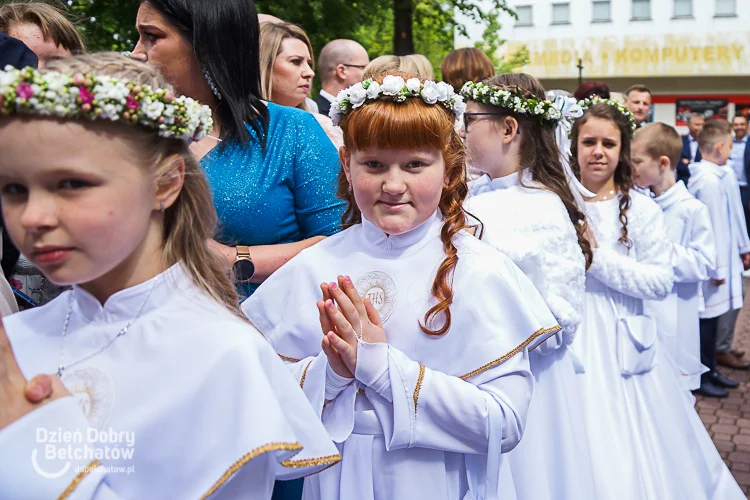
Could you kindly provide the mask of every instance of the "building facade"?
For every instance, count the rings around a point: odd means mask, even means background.
[[[654,120],[682,127],[689,110],[704,111],[708,117],[731,117],[736,112],[750,112],[750,0],[510,0],[510,4],[517,12],[520,19],[504,18],[501,36],[509,42],[501,49],[501,57],[524,46],[529,50],[530,63],[521,70],[539,78],[547,89],[560,88],[573,92],[578,85],[580,75],[584,81],[605,81],[613,92],[622,92],[632,84],[641,83],[650,87],[654,94]],[[467,46],[482,38],[481,28],[466,20],[470,38],[457,39],[457,46]]]

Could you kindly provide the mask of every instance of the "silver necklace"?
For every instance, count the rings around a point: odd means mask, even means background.
[[[65,338],[67,331],[73,308],[73,292],[70,293],[69,304],[68,310],[62,331],[60,354],[60,362],[57,371],[57,376],[61,377],[65,369],[70,368],[86,361],[101,353],[111,346],[115,341],[126,334],[131,326],[140,316],[150,296],[159,277],[153,280],[145,297],[135,315],[108,343],[98,350],[76,361],[65,366],[64,362],[65,352]]]
[[[218,142],[223,142],[223,140],[218,137],[208,134],[207,133],[207,137],[208,137],[217,141]]]

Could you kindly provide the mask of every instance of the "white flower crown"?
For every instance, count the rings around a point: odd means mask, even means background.
[[[211,109],[188,97],[182,96],[177,97],[168,89],[153,89],[149,86],[107,76],[98,76],[91,74],[70,75],[57,72],[41,73],[31,67],[19,70],[7,65],[4,71],[0,71],[0,117],[16,114],[29,114],[62,118],[117,121],[146,127],[156,130],[159,136],[166,138],[175,138],[187,141],[200,141],[213,128]]]
[[[339,92],[331,106],[329,113],[334,125],[338,125],[346,114],[364,104],[369,100],[376,100],[386,98],[398,103],[403,103],[409,98],[420,97],[427,104],[433,105],[439,103],[454,114],[457,118],[461,116],[466,108],[463,98],[455,92],[452,86],[444,82],[435,82],[427,80],[423,83],[417,78],[411,78],[405,81],[401,76],[387,75],[380,84],[371,79],[365,80]]]
[[[607,104],[613,107],[627,117],[630,123],[631,130],[635,133],[637,126],[633,113],[620,103],[611,99],[607,99],[595,96],[589,98],[579,101],[578,105],[585,111],[593,105],[599,103]]]
[[[480,82],[466,82],[461,90],[461,95],[466,99],[497,107],[506,108],[518,114],[537,117],[542,121],[557,123],[562,119],[571,119],[581,115],[581,110],[569,99],[559,96],[553,100],[529,98],[524,97],[519,90],[499,89]]]

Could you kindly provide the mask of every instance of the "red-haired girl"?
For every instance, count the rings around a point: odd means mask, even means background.
[[[241,307],[287,361],[342,453],[342,464],[306,480],[304,499],[438,500],[487,499],[514,496],[512,478],[501,474],[501,454],[515,448],[522,436],[533,383],[527,353],[561,329],[531,282],[510,260],[469,234],[463,203],[467,194],[463,145],[453,125],[464,104],[448,84],[390,75],[358,84],[340,93],[332,108],[333,121],[340,121],[344,134],[340,194],[349,203],[344,222],[348,229],[301,253],[265,282]]]

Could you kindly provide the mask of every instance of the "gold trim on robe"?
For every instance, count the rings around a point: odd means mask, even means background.
[[[558,325],[550,328],[544,328],[537,331],[521,344],[503,356],[473,371],[459,377],[463,380],[467,380],[499,365],[516,355],[541,336],[554,334],[563,329]]]
[[[425,372],[425,367],[421,363],[419,366],[419,373],[413,397],[415,416],[416,416],[419,395],[423,381],[424,376]]]
[[[293,363],[301,361],[301,359],[284,356],[284,355],[277,353],[277,354],[283,361]]]
[[[66,489],[58,498],[58,500],[65,500],[69,498],[71,494],[75,491],[78,486],[88,474],[92,472],[95,468],[101,465],[98,460],[95,460],[87,466],[77,475]]]
[[[305,367],[302,374],[300,381],[300,388],[303,388],[306,379],[306,375],[309,368],[313,361],[312,359]]]
[[[257,448],[248,453],[235,462],[208,491],[201,498],[201,500],[206,499],[215,493],[222,486],[238,471],[251,460],[262,454],[273,451],[298,451],[302,449],[302,445],[298,442],[293,443],[270,443]]]

